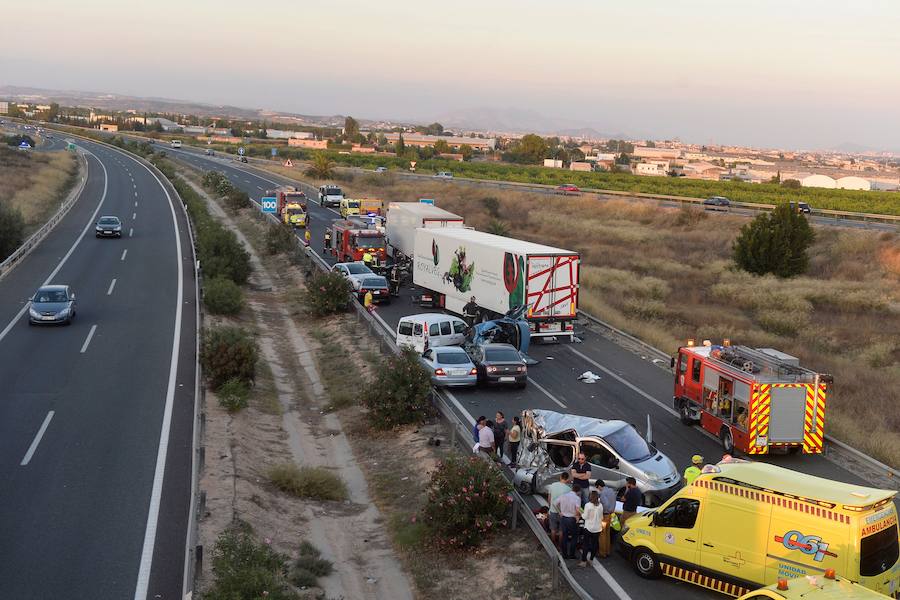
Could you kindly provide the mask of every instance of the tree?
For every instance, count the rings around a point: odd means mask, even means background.
[[[548,148],[547,140],[535,134],[527,134],[519,140],[511,145],[510,150],[504,158],[512,162],[516,162],[530,164],[539,164],[547,154]]]
[[[782,187],[789,189],[799,189],[803,186],[800,181],[796,179],[788,179],[781,183]]]
[[[462,154],[464,160],[470,160],[474,153],[473,147],[467,144],[463,144],[459,146],[459,153]]]
[[[348,116],[345,118],[344,131],[344,137],[351,140],[359,136],[359,124],[352,116]]]
[[[760,214],[750,223],[742,227],[741,231],[733,246],[733,257],[737,265],[743,270],[760,275],[771,273],[779,277],[791,277],[803,273],[808,265],[807,251],[815,238],[815,234],[804,215],[792,209],[790,203],[782,203],[770,213]]]
[[[650,140],[646,140],[645,143],[646,147],[651,148],[656,148],[656,145],[654,141]]]
[[[437,154],[450,153],[451,151],[450,145],[448,144],[446,140],[441,139],[436,141],[434,145],[434,152]]]
[[[335,170],[335,163],[326,154],[319,152],[314,154],[310,166],[307,170],[307,175],[319,179],[331,179]]]
[[[404,154],[406,147],[403,139],[403,135],[404,134],[400,133],[397,142],[395,146],[395,152],[397,156],[401,156]]]
[[[376,141],[377,145],[382,148],[386,147],[388,145],[388,141],[384,133],[379,133],[377,136]]]

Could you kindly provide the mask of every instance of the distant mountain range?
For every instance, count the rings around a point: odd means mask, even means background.
[[[474,107],[447,112],[436,116],[435,120],[448,128],[487,131],[526,133],[532,132],[547,135],[556,135],[591,138],[628,138],[625,133],[607,133],[599,131],[586,122],[571,119],[544,115],[536,111],[514,108]]]

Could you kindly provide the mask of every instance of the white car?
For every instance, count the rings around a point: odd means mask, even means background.
[[[396,332],[396,345],[401,346],[410,346],[418,352],[423,354],[429,348],[461,345],[466,339],[467,324],[461,319],[448,314],[440,313],[425,313],[414,315],[404,316],[399,321]]]
[[[375,275],[373,271],[362,262],[346,262],[344,263],[337,263],[332,267],[332,271],[341,273],[351,284],[354,291],[358,291],[362,284],[363,279]]]
[[[387,172],[388,168],[383,166],[379,166],[375,168],[375,173],[383,173]]]
[[[452,173],[447,171],[438,171],[434,176],[434,178],[443,179],[452,179],[453,177]]]

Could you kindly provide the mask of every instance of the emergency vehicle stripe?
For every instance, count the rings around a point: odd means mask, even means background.
[[[752,591],[741,586],[723,581],[711,576],[703,575],[698,572],[670,565],[662,562],[661,569],[664,574],[670,577],[694,584],[716,591],[736,597]]]
[[[760,447],[755,444],[759,437],[768,437],[768,430],[771,395],[771,388],[772,384],[761,384],[752,396],[750,406],[748,454],[766,454],[768,451],[768,445]]]
[[[850,520],[849,516],[834,511],[814,504],[810,501],[806,501],[786,498],[778,495],[760,491],[750,490],[741,486],[733,485],[702,477],[695,480],[694,485],[707,488],[712,490],[737,496],[808,514],[842,523],[849,524]]]
[[[825,388],[824,384],[820,384],[818,389],[814,389],[814,385],[807,385],[807,399],[806,403],[803,448],[804,453],[821,453],[823,450],[825,403]]]

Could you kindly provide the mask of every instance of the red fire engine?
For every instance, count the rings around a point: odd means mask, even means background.
[[[369,229],[358,221],[348,220],[340,220],[333,223],[333,233],[332,252],[339,262],[353,262],[362,260],[364,253],[368,251],[379,264],[385,262],[387,257],[385,240],[383,232],[376,229]]]
[[[706,341],[703,346],[694,346],[692,341],[680,348],[672,363],[675,368],[674,405],[685,425],[697,423],[720,439],[726,454],[736,449],[751,455],[768,454],[770,449],[811,454],[823,452],[826,388],[832,381],[832,377],[801,367],[797,358],[769,348],[755,349],[743,346],[732,346],[726,339],[720,347]]]

